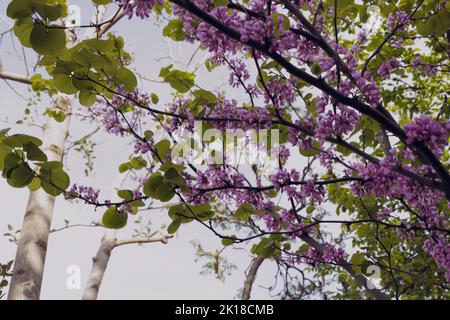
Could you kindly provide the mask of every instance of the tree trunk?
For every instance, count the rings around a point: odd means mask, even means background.
[[[146,244],[159,242],[163,244],[167,244],[169,239],[173,237],[172,235],[151,236],[147,238],[134,238],[123,240],[117,240],[115,236],[116,232],[106,229],[99,248],[96,255],[93,259],[93,264],[82,299],[85,300],[96,300],[103,280],[103,277],[106,271],[111,254],[113,249],[124,245],[135,244]]]
[[[13,275],[8,295],[8,299],[13,300],[34,300],[39,299],[50,228],[52,219],[55,197],[51,196],[41,189],[30,193],[22,227],[14,265]],[[65,142],[68,134],[70,118],[68,115],[64,121],[60,123],[50,118],[43,128],[43,150],[46,154],[49,161],[61,161],[63,155]],[[56,106],[69,114],[71,107],[71,102],[69,98],[63,96],[56,99]]]
[[[91,272],[89,276],[85,291],[84,291],[82,299],[85,300],[96,300],[98,295],[99,289],[104,275],[113,249],[115,245],[115,231],[109,230],[105,232],[103,237],[99,248],[96,255],[93,259],[93,264]]]
[[[252,260],[251,266],[244,284],[242,295],[242,300],[249,300],[253,284],[256,278],[257,271],[264,260],[264,258],[258,256]]]

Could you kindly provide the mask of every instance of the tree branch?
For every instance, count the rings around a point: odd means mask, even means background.
[[[375,289],[373,285],[369,285],[370,283],[366,277],[361,274],[357,274],[353,269],[352,265],[344,259],[340,259],[337,263],[339,265],[345,270],[361,285],[378,300],[390,300],[384,293],[377,289]],[[322,244],[308,235],[300,235],[299,237],[308,244],[322,254],[324,252],[324,248]]]
[[[256,278],[257,273],[259,268],[264,260],[264,258],[257,256],[252,260],[250,269],[245,280],[242,295],[242,300],[249,300],[253,284]]]
[[[156,237],[122,240],[117,240],[115,236],[115,232],[108,230],[103,237],[99,248],[94,258],[92,267],[82,299],[85,300],[96,300],[98,296],[99,290],[111,256],[113,249],[122,245],[135,244],[139,244],[159,242],[167,244],[169,239],[173,237],[173,235],[164,235]]]
[[[149,243],[160,242],[164,244],[167,244],[169,239],[173,238],[173,235],[163,235],[158,237],[142,238],[131,239],[123,240],[116,240],[114,243],[113,247],[115,248],[123,245],[134,244],[144,244]]]
[[[7,72],[0,70],[0,79],[8,80],[17,82],[29,85],[33,84],[29,77],[12,73]]]

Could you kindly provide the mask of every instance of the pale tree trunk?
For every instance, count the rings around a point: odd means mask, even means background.
[[[91,272],[88,279],[85,291],[84,291],[82,299],[85,300],[96,300],[98,295],[99,289],[103,279],[114,245],[116,239],[115,236],[115,232],[111,230],[107,230],[102,238],[100,246],[95,257],[93,257],[93,263]]]
[[[98,296],[99,290],[103,280],[108,264],[113,249],[122,245],[137,244],[142,244],[159,242],[167,245],[169,239],[173,237],[172,235],[164,235],[156,237],[142,238],[134,238],[126,240],[116,240],[116,232],[112,230],[107,230],[102,238],[100,246],[95,257],[93,257],[93,263],[91,272],[88,278],[85,290],[82,297],[83,300],[96,300]]]
[[[251,291],[259,268],[264,260],[264,258],[257,256],[257,257],[253,259],[249,270],[245,281],[242,293],[242,300],[249,300],[250,298]]]
[[[39,299],[50,228],[51,226],[55,197],[51,196],[41,189],[30,193],[18,244],[14,266],[13,275],[8,295],[8,299],[32,300]],[[49,161],[61,161],[63,155],[65,142],[68,134],[70,119],[71,117],[67,116],[63,122],[58,122],[50,118],[43,128],[43,150],[46,154]],[[71,102],[69,98],[63,96],[56,99],[56,107],[68,114],[71,108]]]

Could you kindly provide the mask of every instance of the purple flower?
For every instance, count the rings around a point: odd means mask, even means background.
[[[450,133],[450,121],[448,121],[441,123],[431,119],[427,116],[415,117],[414,121],[405,126],[405,130],[407,137],[407,143],[410,144],[414,143],[416,141],[422,142],[431,149],[436,156],[441,156],[445,147],[448,145],[448,136]]]

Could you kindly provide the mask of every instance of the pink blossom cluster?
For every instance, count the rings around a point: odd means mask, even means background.
[[[65,196],[66,201],[67,200],[78,198],[82,198],[86,203],[97,203],[99,194],[99,192],[95,190],[91,187],[82,185],[78,185],[77,183],[73,184],[69,191],[66,192],[64,196]]]
[[[437,66],[425,63],[422,58],[422,57],[419,56],[414,58],[410,61],[410,66],[414,69],[416,69],[422,71],[423,71],[426,76],[435,76],[438,71],[438,70]]]
[[[390,77],[389,76],[393,69],[400,67],[400,63],[397,59],[393,58],[382,63],[378,69],[378,74],[384,78]]]
[[[447,228],[448,222],[444,214],[438,212],[437,208],[444,197],[443,193],[422,185],[394,171],[394,167],[400,163],[395,154],[395,149],[392,153],[378,164],[356,164],[354,167],[362,181],[352,183],[351,187],[354,195],[358,196],[367,195],[373,195],[385,198],[403,198],[408,207],[418,212],[410,218],[413,220],[402,219],[401,224],[402,227],[397,229],[397,235],[402,239],[414,239],[416,235],[412,225],[425,229],[438,228],[436,231],[432,231],[432,237],[428,240],[424,246],[424,250],[432,255],[438,266],[445,268],[449,268],[448,259],[449,241],[444,232],[437,230],[440,228]],[[379,220],[385,220],[391,218],[393,213],[388,209],[382,209],[379,213]],[[410,170],[422,175],[430,172],[430,168],[424,166],[417,168],[407,168]],[[449,269],[444,269],[447,271],[446,276],[450,276]],[[418,221],[413,221],[416,215],[418,217]]]
[[[388,29],[391,33],[396,27],[400,31],[404,31],[404,25],[409,22],[410,19],[408,14],[404,11],[398,11],[394,14],[390,13],[387,19],[387,25]]]
[[[111,134],[118,135],[123,135],[127,128],[121,116],[117,111],[117,110],[111,107],[107,106],[103,106],[98,105],[89,109],[90,113],[89,118],[93,121],[97,122],[100,126],[103,129],[107,132]]]
[[[324,243],[324,249],[322,253],[314,248],[309,248],[307,252],[304,254],[303,261],[312,265],[316,266],[321,263],[325,262],[326,263],[339,262],[344,256],[345,251],[341,248],[338,248],[334,245],[330,243]]]
[[[432,236],[424,242],[423,247],[424,251],[428,252],[434,259],[438,266],[445,270],[445,276],[448,282],[450,279],[450,244],[446,238],[445,234],[441,232],[433,232]]]
[[[137,154],[145,154],[152,150],[153,150],[154,145],[154,141],[155,140],[151,139],[145,142],[141,140],[135,140],[134,145],[134,153]]]
[[[240,173],[228,170],[222,166],[213,164],[208,166],[207,169],[203,171],[198,170],[196,173],[196,178],[188,181],[187,183],[191,190],[183,194],[188,202],[196,204],[208,203],[216,195],[220,195],[221,199],[226,199],[235,201],[238,206],[250,201],[253,197],[253,193],[243,190],[238,190],[238,188],[244,186],[244,176]],[[232,186],[235,188],[227,188]]]
[[[407,143],[410,144],[414,143],[416,141],[422,142],[432,150],[437,157],[441,156],[444,150],[448,145],[448,136],[450,133],[450,121],[446,121],[442,123],[436,121],[431,119],[427,116],[415,117],[414,121],[408,124],[404,127],[407,137]]]
[[[116,89],[116,93],[108,104],[104,105],[95,105],[89,109],[89,113],[87,119],[98,123],[100,127],[110,134],[118,135],[122,135],[130,130],[136,130],[137,128],[139,116],[141,115],[141,108],[136,108],[131,113],[131,117],[127,117],[127,112],[121,110],[125,107],[132,106],[132,107],[149,105],[151,101],[150,95],[146,93],[142,93],[137,90],[133,92],[127,92],[122,86],[117,88]]]
[[[272,125],[272,114],[266,108],[258,107],[251,109],[238,106],[238,102],[235,100],[230,100],[222,98],[214,108],[207,111],[208,118],[214,118],[223,119],[226,121],[212,121],[214,126],[219,129],[240,129],[245,130],[263,128],[270,128]],[[226,119],[230,119],[227,122]]]
[[[335,113],[331,110],[324,114],[320,114],[315,131],[315,135],[322,143],[327,137],[336,136],[341,136],[346,134],[353,130],[359,120],[359,116],[356,111],[347,107],[343,105],[339,104],[338,107],[338,112]]]
[[[309,180],[299,183],[300,179],[300,174],[297,170],[293,169],[289,171],[280,168],[277,172],[270,176],[270,179],[274,186],[276,190],[286,191],[288,198],[303,202],[309,199],[311,203],[320,203],[325,195],[325,191],[323,187],[315,185],[313,180]]]
[[[250,78],[250,74],[246,66],[243,61],[239,61],[236,59],[231,59],[230,62],[230,67],[232,72],[230,72],[229,84],[233,87],[238,87],[241,85],[240,81],[244,82],[244,83]]]
[[[169,133],[172,133],[182,128],[185,128],[191,132],[193,132],[195,124],[195,119],[190,110],[189,105],[189,100],[185,99],[178,99],[173,103],[169,106],[169,112],[175,115],[186,117],[186,121],[179,117],[174,117],[176,116],[170,118],[170,123],[164,125],[164,129]]]
[[[278,232],[284,230],[291,233],[291,237],[294,241],[298,237],[303,235],[315,233],[317,231],[314,226],[308,225],[298,221],[295,214],[290,210],[282,209],[279,214],[278,214],[273,211],[274,203],[272,202],[266,202],[264,205],[264,209],[267,211],[261,217],[266,226],[267,230]]]
[[[372,81],[367,79],[370,79],[370,72],[366,72],[363,77],[360,72],[356,71],[352,71],[352,75],[356,81],[358,87],[364,94],[367,98],[370,104],[374,106],[378,105],[381,101],[381,97],[379,89],[377,85]]]
[[[273,101],[276,107],[292,104],[294,100],[293,88],[292,84],[288,81],[284,83],[277,80],[273,80],[266,83],[265,84],[267,91],[265,91],[265,98],[264,103],[268,103]]]
[[[290,181],[298,182],[300,178],[300,174],[297,170],[293,169],[289,172],[288,171],[283,169],[279,169],[276,173],[270,176],[270,179],[276,189],[279,190],[286,186]]]
[[[313,139],[309,136],[304,135],[300,133],[298,129],[290,127],[288,130],[288,142],[293,146],[298,146],[303,149],[307,149],[311,148]],[[311,132],[315,131],[316,121],[310,117],[305,117],[300,120],[298,119],[293,122],[297,126],[303,127]]]
[[[117,211],[121,214],[126,214],[132,212],[132,207],[130,203],[131,202],[126,202],[117,207]],[[142,195],[141,191],[135,190],[133,191],[132,192],[132,199],[130,200],[137,200],[141,199]]]
[[[142,19],[149,17],[156,2],[157,3],[162,6],[163,0],[115,0],[117,4],[121,6],[125,12],[126,15],[130,18],[132,18],[134,14]]]

